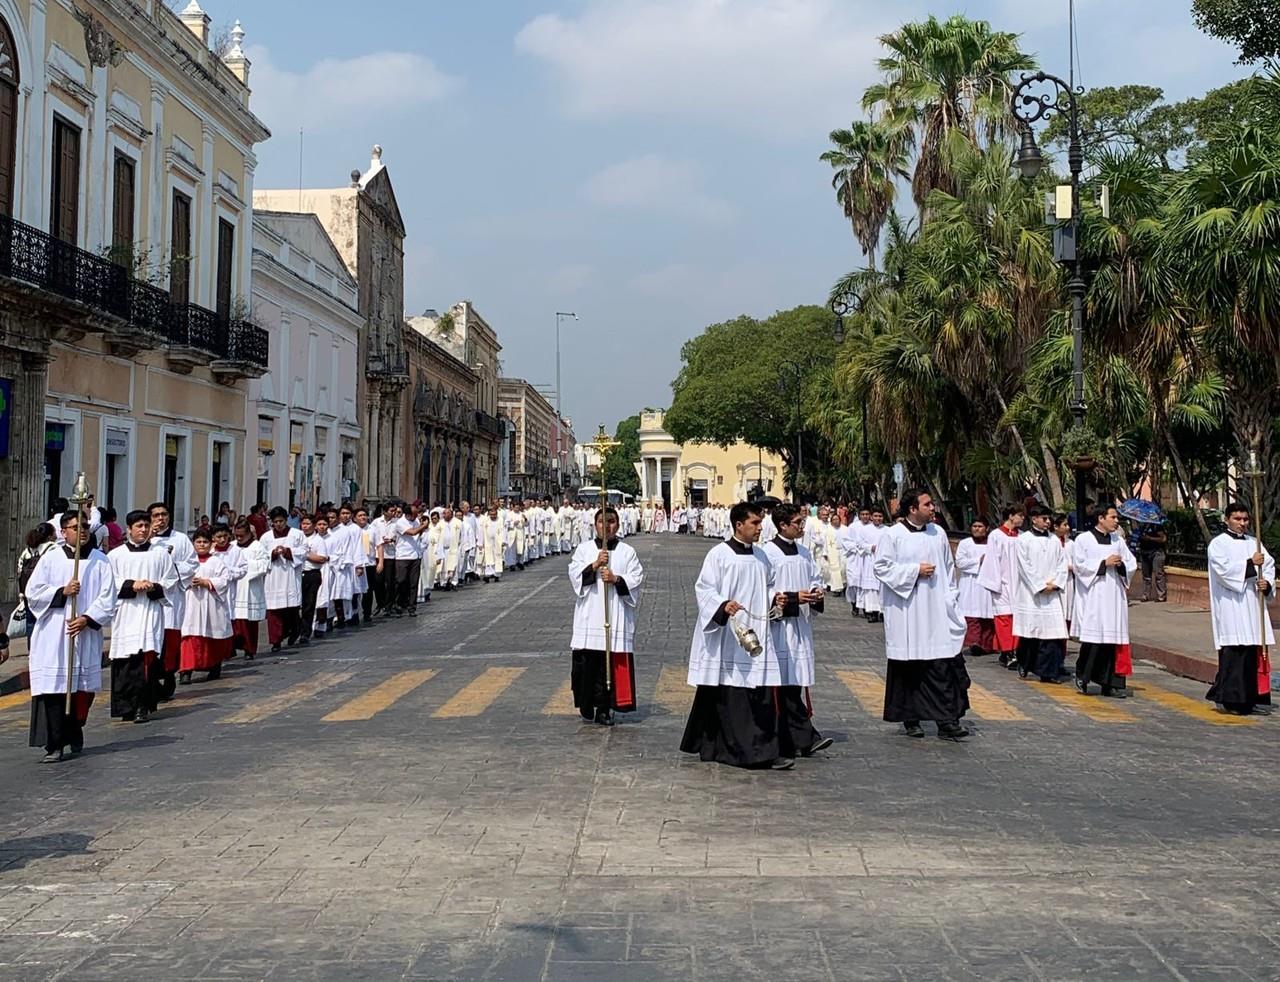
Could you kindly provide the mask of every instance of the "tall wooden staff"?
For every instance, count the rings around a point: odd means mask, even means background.
[[[84,506],[92,496],[87,484],[84,472],[79,472],[71,495],[67,500],[76,506],[78,518],[76,536],[73,546],[73,580],[78,581],[79,577],[82,535],[87,523]],[[67,686],[65,711],[69,717],[72,712],[76,658],[76,637],[68,635],[66,639]],[[70,611],[67,621],[68,625],[78,617],[78,594],[70,598]]]
[[[1258,555],[1262,553],[1262,543],[1263,521],[1260,509],[1260,486],[1263,473],[1259,465],[1257,451],[1250,451],[1249,471],[1242,472],[1242,476],[1249,478],[1252,491],[1252,510]],[[1258,590],[1260,638],[1260,652],[1259,671],[1269,671],[1269,647],[1266,641],[1266,630],[1268,613],[1266,592]],[[1264,577],[1262,568],[1260,564],[1257,571],[1259,583]]]
[[[620,446],[620,442],[612,439],[606,431],[604,425],[600,424],[596,435],[588,446],[595,450],[600,459],[599,517],[605,520],[604,529],[607,536],[607,519],[604,512],[609,506],[605,474],[605,464],[608,453]],[[611,611],[609,595],[609,583],[602,578],[603,587],[604,639],[604,654],[606,666],[606,690],[611,692],[613,688],[612,641],[611,632]],[[607,539],[603,543],[607,552]]]

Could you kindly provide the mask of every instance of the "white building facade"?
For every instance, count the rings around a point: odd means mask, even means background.
[[[256,436],[256,452],[247,473],[243,501],[307,508],[356,495],[361,432],[357,409],[358,339],[363,319],[359,308],[359,289],[320,220],[311,214],[255,210],[253,229],[253,313],[255,322],[269,331],[271,339],[270,371],[250,384],[246,429]]]

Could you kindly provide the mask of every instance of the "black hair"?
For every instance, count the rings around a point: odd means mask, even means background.
[[[233,531],[252,530],[252,525],[247,518],[242,516],[236,520],[232,527]]]
[[[193,542],[202,539],[212,542],[213,532],[209,526],[205,525],[198,528],[191,536]]]
[[[64,529],[72,523],[80,518],[80,514],[78,511],[74,512],[70,511],[64,511],[60,518],[60,527]]]
[[[929,493],[923,488],[912,487],[905,489],[899,504],[897,518],[907,518],[911,510],[918,507],[921,496]]]
[[[1041,504],[1034,504],[1027,512],[1027,518],[1033,518],[1052,515],[1050,509]]]
[[[169,511],[168,505],[162,501],[150,503],[146,510],[147,510],[149,516],[153,515],[158,510],[163,510],[167,512]]]
[[[52,502],[50,512],[50,518],[61,513],[65,513],[69,508],[69,503],[67,499],[63,497],[58,497]]]
[[[750,517],[762,517],[765,511],[759,504],[752,502],[737,502],[730,510],[730,516],[731,528],[735,528]]]
[[[1012,504],[1004,507],[1001,513],[1002,521],[1008,520],[1012,516],[1021,514],[1025,515],[1026,511],[1023,505],[1019,504]]]
[[[1101,519],[1106,517],[1109,512],[1115,510],[1115,506],[1110,504],[1098,504],[1090,511],[1090,517],[1095,524]]]
[[[100,510],[100,519],[103,524],[116,521],[117,517],[117,510],[111,507],[107,507]]]
[[[1069,516],[1063,512],[1054,512],[1051,516],[1051,528],[1055,528],[1065,522],[1069,522]]]
[[[988,529],[991,527],[989,522],[983,515],[977,515],[971,520],[970,524],[981,524]]]
[[[1223,511],[1223,515],[1224,519],[1230,518],[1233,514],[1242,513],[1247,515],[1251,515],[1251,510],[1245,503],[1236,501],[1229,503]]]
[[[128,512],[126,516],[126,526],[131,527],[136,523],[144,521],[149,522],[150,517],[148,512],[139,509]]]
[[[273,520],[277,518],[282,518],[287,521],[289,514],[285,508],[281,506],[276,506],[271,509],[269,513],[269,518]]]
[[[34,549],[43,544],[55,540],[56,534],[52,527],[47,523],[41,523],[29,532],[26,538],[26,544],[28,548]]]
[[[787,503],[782,503],[775,507],[773,511],[775,524],[780,527],[790,523],[798,516],[802,513],[801,507],[795,504]]]

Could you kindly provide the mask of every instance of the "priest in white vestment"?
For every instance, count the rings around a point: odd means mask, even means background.
[[[418,598],[420,603],[429,602],[433,591],[439,579],[441,565],[440,542],[442,534],[441,509],[437,507],[431,510],[429,518],[430,524],[426,531],[422,533],[420,540],[423,545],[419,579]]]
[[[1249,531],[1251,518],[1247,505],[1232,503],[1225,510],[1226,530],[1211,542],[1208,549],[1209,588],[1213,636],[1218,655],[1218,669],[1215,681],[1205,697],[1236,715],[1270,714],[1271,707],[1269,659],[1264,657],[1263,646],[1274,646],[1275,639],[1269,611],[1264,616],[1260,601],[1275,597],[1276,561]]]
[[[571,686],[575,705],[583,719],[605,726],[613,725],[613,711],[630,712],[636,709],[634,654],[635,619],[644,579],[644,569],[634,549],[618,538],[619,516],[611,506],[596,513],[596,537],[580,543],[569,561],[568,574],[575,599],[572,641]],[[608,646],[609,656],[606,662],[605,604],[606,592],[609,616]]]
[[[191,684],[193,671],[207,671],[207,682],[220,678],[222,663],[233,654],[233,628],[227,601],[232,583],[231,574],[223,557],[213,552],[212,533],[205,527],[194,532],[192,540],[198,563],[184,607],[179,684]]]
[[[462,523],[449,508],[445,508],[442,514],[441,529],[439,544],[440,582],[442,589],[449,591],[455,589],[458,583],[459,569],[461,561],[461,547]]]
[[[832,739],[821,735],[813,725],[811,690],[814,680],[814,647],[812,618],[824,611],[825,594],[819,564],[809,550],[800,542],[808,521],[821,524],[818,518],[806,519],[805,512],[797,506],[783,503],[774,510],[779,534],[773,541],[765,544],[763,550],[773,568],[775,589],[784,595],[780,616],[769,624],[780,667],[779,703],[779,726],[780,754],[785,758],[808,757],[832,745]]]
[[[870,512],[870,522],[863,525],[858,533],[858,548],[861,558],[858,606],[869,623],[882,623],[884,619],[881,583],[876,574],[875,561],[882,541],[888,530],[884,524],[884,513],[879,507],[873,507]]]
[[[265,548],[269,559],[269,568],[264,581],[264,589],[267,612],[268,638],[272,652],[278,652],[286,641],[291,647],[297,643],[300,631],[300,608],[302,600],[302,568],[306,558],[306,542],[302,531],[288,526],[288,512],[282,507],[276,506],[269,513],[270,527],[261,541]]]
[[[496,504],[491,506],[489,512],[478,520],[477,567],[485,583],[499,582],[504,569],[506,545],[504,524],[499,517]]]
[[[58,523],[65,543],[45,552],[35,566],[24,590],[29,612],[36,618],[29,637],[29,669],[32,704],[28,745],[45,749],[44,762],[58,762],[83,750],[83,728],[96,692],[101,689],[102,631],[114,618],[117,591],[109,560],[93,546],[93,532],[75,511],[62,513]],[[79,577],[75,578],[76,544],[80,552]],[[66,711],[68,690],[72,693],[70,714]]]
[[[1132,672],[1130,659],[1117,659],[1120,648],[1127,654],[1129,642],[1128,617],[1128,586],[1139,565],[1123,536],[1118,532],[1119,516],[1115,506],[1101,505],[1094,509],[1094,527],[1079,534],[1074,541],[1072,562],[1076,583],[1075,607],[1070,630],[1081,643],[1075,671],[1075,685],[1081,693],[1088,694],[1090,683],[1100,684],[1103,696],[1122,698],[1133,695],[1126,687],[1125,677]]]
[[[126,515],[126,542],[107,555],[117,590],[116,611],[112,621],[111,657],[111,717],[138,723],[147,723],[158,702],[158,660],[164,644],[164,614],[171,601],[167,598],[178,586],[178,571],[166,549],[151,544],[151,522],[147,512],[139,510]]]
[[[958,611],[966,620],[966,631],[962,652],[968,656],[984,655],[995,651],[994,613],[993,594],[979,584],[979,577],[988,549],[989,526],[986,520],[978,516],[970,525],[971,536],[958,543],[955,554],[955,563],[958,580]]]
[[[1043,684],[1058,684],[1063,666],[1068,631],[1061,595],[1068,582],[1068,564],[1065,550],[1051,529],[1052,514],[1049,509],[1037,504],[1028,511],[1032,529],[1018,538],[1018,579],[1015,585],[1013,612],[1013,631],[1018,638],[1017,659],[1019,676],[1025,679],[1034,674]]]
[[[906,490],[898,506],[902,520],[890,528],[879,543],[874,565],[875,574],[883,585],[884,620],[887,661],[884,720],[902,723],[907,736],[923,737],[922,720],[936,720],[939,738],[961,740],[970,732],[959,722],[969,707],[968,690],[970,682],[961,650],[966,627],[956,608],[953,555],[945,532],[933,522],[934,505],[930,495],[917,489]]]
[[[174,695],[181,657],[181,632],[185,600],[198,564],[191,540],[187,535],[173,528],[169,508],[164,502],[155,502],[147,509],[152,521],[152,542],[167,551],[173,560],[179,576],[178,587],[169,598],[171,605],[165,609],[165,636],[159,682],[161,700],[166,701]]]
[[[870,507],[863,507],[853,519],[840,531],[839,540],[840,550],[845,564],[846,590],[846,597],[851,607],[852,616],[857,617],[860,611],[860,599],[862,576],[863,555],[861,551],[860,534],[864,526],[870,522]]]
[[[698,612],[690,653],[688,684],[697,687],[681,744],[682,752],[698,754],[703,761],[715,761],[733,766],[790,769],[795,759],[783,756],[779,732],[777,689],[783,678],[769,621],[784,599],[774,590],[774,569],[758,544],[764,513],[759,504],[743,502],[730,509],[733,538],[712,548],[706,555],[695,588]]]

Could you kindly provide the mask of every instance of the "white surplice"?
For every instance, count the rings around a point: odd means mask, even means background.
[[[1239,645],[1275,644],[1274,632],[1269,614],[1264,618],[1260,615],[1257,570],[1252,564],[1252,558],[1257,550],[1257,542],[1252,535],[1237,538],[1229,532],[1223,532],[1210,543],[1208,550],[1209,586],[1212,626],[1215,648]],[[1267,597],[1274,597],[1276,588],[1276,561],[1264,546],[1263,551],[1262,579],[1271,584]],[[1265,622],[1265,638],[1260,637]]]
[[[213,590],[200,586],[192,586],[188,592],[183,614],[182,633],[184,638],[226,639],[234,635],[227,600],[232,582],[230,572],[221,554],[212,553],[203,561],[197,560],[198,567],[193,577],[209,580],[213,585]]]
[[[1074,541],[1072,562],[1076,581],[1074,609],[1071,626],[1072,635],[1084,642],[1115,644],[1129,644],[1128,603],[1128,586],[1137,568],[1137,561],[1120,533],[1111,533],[1108,537],[1090,530],[1079,534]],[[1118,555],[1122,561],[1120,565],[1102,570],[1100,565],[1111,555]]]
[[[800,604],[794,616],[786,616],[770,622],[769,628],[780,667],[780,685],[809,687],[814,684],[814,651],[812,617],[820,611],[810,604]],[[810,551],[802,545],[776,539],[762,548],[773,569],[774,575],[773,592],[796,593],[823,589],[823,579],[817,563]]]
[[[178,587],[177,568],[166,550],[148,543],[143,549],[127,543],[111,551],[108,556],[117,590],[116,610],[113,618],[110,656],[114,659],[126,659],[141,652],[160,653],[163,649],[165,611],[171,604],[170,596]],[[163,593],[158,599],[153,599],[145,593],[133,590],[134,581],[148,581],[156,584]],[[121,597],[120,593],[133,593],[133,597]]]
[[[256,540],[244,547],[240,547],[240,557],[244,564],[244,574],[234,587],[233,619],[257,622],[264,618],[267,610],[265,580],[271,566],[269,555],[262,540]]]
[[[692,640],[687,680],[689,685],[722,685],[745,688],[780,684],[781,674],[775,647],[766,618],[773,602],[774,569],[759,546],[748,547],[734,539],[741,553],[728,542],[716,545],[707,553],[695,586],[698,616]],[[759,656],[753,657],[740,645],[733,624],[755,630],[763,649]],[[746,608],[723,624],[717,623],[716,615],[727,601],[734,601]]]
[[[299,607],[301,603],[301,575],[306,556],[306,537],[300,530],[289,527],[284,536],[277,537],[271,528],[260,541],[265,546],[270,564],[264,583],[265,598],[268,609],[277,610]],[[290,549],[290,556],[280,555],[270,558],[277,548]]]
[[[73,579],[74,563],[65,546],[59,546],[44,553],[33,570],[24,592],[29,610],[36,618],[29,640],[30,691],[32,695],[64,694],[67,690],[68,639],[66,625],[72,610],[72,598],[63,598],[60,592]],[[80,562],[79,576],[80,592],[75,599],[77,616],[85,616],[98,625],[98,629],[86,628],[76,637],[72,686],[73,691],[97,692],[102,688],[101,667],[104,627],[113,621],[117,590],[110,563],[99,550],[93,549]]]
[[[1019,574],[1017,552],[1019,535],[1016,530],[1011,534],[1001,525],[989,535],[987,552],[978,577],[978,583],[992,594],[992,606],[995,616],[1009,615],[1013,613],[1014,594]]]
[[[992,593],[979,584],[979,575],[988,547],[987,542],[979,543],[970,537],[959,542],[955,554],[955,563],[958,579],[958,611],[962,617],[981,619],[992,619],[995,613]]]
[[[166,630],[180,630],[182,621],[186,593],[199,563],[192,542],[186,535],[171,529],[165,534],[154,536],[151,540],[152,544],[165,548],[173,560],[179,576],[179,585],[170,598],[170,606],[164,610]]]
[[[960,652],[966,630],[965,624],[957,609],[954,582],[954,561],[947,536],[936,524],[930,523],[918,530],[912,530],[905,521],[890,527],[880,540],[873,565],[874,573],[883,587],[881,592],[887,657],[891,660],[917,661],[952,658]],[[919,568],[922,563],[931,563],[935,567],[932,577],[921,577]]]
[[[1067,627],[1062,598],[1068,579],[1068,566],[1066,553],[1056,536],[1049,532],[1041,534],[1034,530],[1019,537],[1017,553],[1019,578],[1015,585],[1013,619],[1013,632],[1018,638],[1053,639],[1066,639]],[[1044,592],[1050,580],[1057,587],[1053,592]]]
[[[504,571],[506,546],[505,527],[500,519],[491,519],[487,514],[479,518],[477,544],[477,571],[483,576],[491,576],[500,575]]]
[[[598,540],[592,539],[579,544],[572,555],[568,567],[568,575],[575,597],[575,604],[571,648],[602,651],[605,647],[604,614],[604,581],[597,575],[588,577],[589,582],[584,585],[583,574],[595,561],[600,551]],[[609,568],[626,584],[626,594],[621,594],[615,585],[609,588],[610,650],[614,652],[633,652],[636,614],[644,578],[643,568],[634,548],[617,540],[610,552]]]

